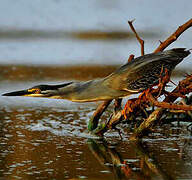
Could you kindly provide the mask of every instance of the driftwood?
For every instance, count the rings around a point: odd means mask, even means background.
[[[101,136],[106,132],[111,129],[118,129],[115,127],[125,119],[134,119],[134,115],[140,115],[141,119],[139,123],[139,126],[134,129],[134,132],[130,139],[134,140],[140,138],[146,134],[146,132],[149,132],[150,128],[154,126],[161,118],[167,109],[180,111],[181,112],[191,114],[190,111],[192,111],[192,105],[187,105],[183,103],[177,104],[174,102],[179,98],[186,98],[186,95],[192,92],[192,75],[187,75],[187,77],[181,81],[179,83],[176,87],[172,92],[167,92],[165,89],[167,83],[170,82],[170,78],[168,74],[164,73],[167,74],[163,77],[160,77],[160,81],[157,88],[152,87],[141,94],[138,98],[134,98],[127,101],[126,106],[122,112],[121,105],[121,101],[117,100],[116,101],[115,111],[111,117],[108,122],[101,126],[96,128],[95,133]],[[177,40],[178,37],[186,30],[192,26],[192,19],[191,19],[181,26],[169,37],[165,41],[161,42],[158,48],[154,52],[158,52],[162,51],[166,48],[172,43]],[[133,25],[133,21],[128,21],[129,26],[135,35],[141,46],[141,55],[144,55],[144,41],[140,38],[135,29]],[[105,102],[98,108],[104,110],[99,112],[99,117],[97,114],[97,110],[94,116],[99,118],[111,101],[109,102]],[[163,97],[164,95],[164,100],[160,102],[157,100],[159,96]],[[134,57],[134,55],[130,55],[128,61],[131,61]],[[151,110],[145,110],[149,108]],[[157,107],[156,109],[153,107]]]

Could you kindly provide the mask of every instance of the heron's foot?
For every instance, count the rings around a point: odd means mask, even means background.
[[[89,120],[88,126],[88,130],[90,134],[99,136],[103,136],[103,132],[105,131],[102,131],[106,128],[107,124],[105,123],[101,123],[100,125],[98,119],[93,118],[95,117],[90,117],[92,118]]]
[[[92,132],[92,131],[96,129],[98,125],[98,120],[93,117],[91,117],[90,121],[89,119],[88,127],[88,131]]]

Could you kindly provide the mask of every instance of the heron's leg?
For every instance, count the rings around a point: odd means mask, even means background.
[[[99,121],[100,118],[103,113],[107,108],[111,102],[113,100],[107,100],[109,101],[105,101],[100,104],[97,108],[93,115],[89,121],[88,126],[88,130],[91,131],[92,131],[97,128]]]
[[[103,134],[115,124],[115,122],[119,121],[122,119],[119,116],[119,111],[121,115],[121,109],[122,111],[121,105],[122,99],[115,99],[114,106],[114,111],[109,120],[104,122],[105,123],[101,123],[98,125],[97,126],[93,131],[92,129],[92,133],[97,135],[103,137]],[[117,128],[115,128],[115,126],[111,129],[115,129],[117,130]]]

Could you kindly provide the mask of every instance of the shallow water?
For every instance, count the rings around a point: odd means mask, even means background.
[[[172,127],[166,126],[159,128],[157,132],[146,138],[141,143],[131,142],[128,139],[130,134],[126,127],[122,125],[123,135],[123,141],[121,141],[118,133],[114,131],[106,134],[104,141],[93,138],[87,134],[87,124],[98,103],[74,103],[64,100],[18,97],[0,97],[1,106],[0,109],[0,160],[1,164],[0,173],[0,177],[4,179],[103,179],[160,179],[192,179],[192,150],[191,134],[186,129],[187,124],[172,124]],[[50,70],[50,67],[40,67],[35,76],[36,81],[31,77],[27,83],[27,77],[24,72],[22,77],[13,75],[16,70],[18,75],[23,68],[15,66],[16,68],[10,69],[6,67],[1,67],[1,73],[4,77],[7,71],[10,76],[6,76],[7,80],[1,82],[0,89],[0,93],[27,88],[43,82],[48,84],[52,84],[62,82],[59,73],[54,78],[53,74],[47,75],[46,72]],[[97,76],[95,72],[100,74],[100,77],[105,76],[111,72],[111,68],[97,67],[97,71],[93,71],[93,67],[87,67],[86,71],[89,72],[89,76],[75,79],[75,75],[71,75],[71,80],[68,75],[66,79],[62,81],[77,80],[87,80]],[[111,106],[102,119],[104,120],[108,118],[113,107]],[[78,72],[84,74],[83,70]],[[26,68],[33,69],[33,67],[27,67]]]
[[[192,161],[191,157],[192,141],[190,134],[185,131],[185,126],[177,127],[177,126],[164,130],[165,134],[157,133],[146,139],[140,144],[128,141],[127,139],[129,135],[123,135],[123,141],[120,141],[117,133],[108,134],[106,142],[99,141],[94,139],[90,139],[86,134],[86,125],[89,115],[93,112],[94,106],[82,106],[69,109],[65,109],[65,102],[63,108],[32,107],[7,107],[0,110],[1,116],[0,157],[1,165],[0,176],[6,179],[72,179],[80,179],[84,178],[95,179],[126,179],[130,178],[135,179],[191,179],[192,175]],[[43,102],[36,102],[40,105]]]

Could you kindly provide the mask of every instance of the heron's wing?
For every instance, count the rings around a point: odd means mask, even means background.
[[[149,88],[150,87],[158,83],[161,75],[163,76],[165,73],[165,69],[167,69],[169,74],[175,66],[172,64],[167,64],[163,62],[165,61],[156,61],[152,63],[149,63],[141,67],[140,67],[129,73],[126,80],[124,81],[126,85],[123,87],[122,87],[123,89],[128,91],[139,92]]]
[[[185,51],[185,49],[183,48],[176,48],[178,49],[174,49],[158,53],[149,54],[144,56],[139,57],[121,67],[116,71],[108,77],[108,86],[109,86],[114,89],[120,90],[124,90],[132,92],[139,92],[148,88],[155,84],[157,84],[159,80],[160,74],[164,75],[165,71],[165,69],[167,69],[169,74],[171,74],[171,72],[175,67],[178,63],[182,61],[184,57],[186,57],[189,53],[189,51]]]

